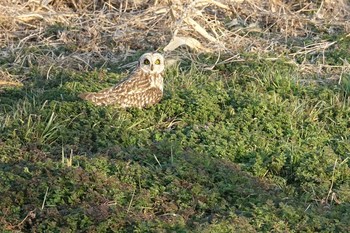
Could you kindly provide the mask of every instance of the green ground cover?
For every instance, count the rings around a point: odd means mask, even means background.
[[[49,78],[41,73],[39,67],[32,66],[30,76],[23,87],[8,88],[1,93],[0,111],[0,225],[4,232],[20,231],[25,232],[308,232],[350,232],[350,211],[350,110],[349,106],[350,76],[344,75],[340,83],[321,82],[319,77],[305,77],[281,60],[270,62],[261,60],[222,65],[211,71],[201,71],[185,62],[177,66],[168,68],[165,77],[165,95],[160,104],[147,109],[116,109],[112,107],[96,107],[77,98],[78,93],[98,90],[112,85],[126,76],[125,71],[98,69],[92,72],[77,72],[53,69]],[[339,61],[334,58],[344,55],[349,48],[346,41],[328,56],[335,64]],[[8,61],[1,61],[4,69]]]

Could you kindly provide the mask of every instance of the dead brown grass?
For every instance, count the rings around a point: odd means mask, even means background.
[[[194,0],[155,1],[128,0],[98,0],[94,1],[80,0],[7,0],[0,7],[0,30],[4,33],[0,34],[1,57],[10,61],[5,68],[28,67],[35,65],[41,67],[48,76],[53,67],[84,70],[92,69],[97,63],[102,64],[110,62],[115,63],[122,61],[140,51],[151,50],[163,50],[168,57],[186,56],[195,59],[196,55],[205,52],[219,57],[224,56],[222,63],[242,60],[239,54],[246,52],[253,52],[260,58],[273,60],[283,56],[290,63],[297,65],[301,71],[323,73],[331,72],[340,74],[350,69],[346,60],[341,66],[330,66],[322,57],[326,51],[336,45],[338,41],[323,40],[318,34],[323,33],[331,35],[348,34],[350,30],[350,3],[346,0],[335,1],[331,0],[314,1],[298,0],[291,1],[273,0]],[[212,68],[216,64],[204,64],[208,69]],[[311,43],[302,43],[305,38]],[[299,60],[304,56],[304,62]]]

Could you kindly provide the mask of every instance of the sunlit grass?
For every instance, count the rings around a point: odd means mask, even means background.
[[[104,71],[101,79],[98,70],[91,73],[57,73],[48,80],[39,76],[25,88],[19,87],[6,90],[4,99],[0,104],[1,112],[0,116],[1,196],[5,197],[0,205],[2,210],[1,223],[4,228],[34,231],[96,231],[101,232],[113,230],[143,232],[147,231],[206,232],[255,231],[263,232],[278,231],[330,231],[347,232],[349,217],[346,213],[348,208],[350,179],[349,159],[350,155],[349,130],[350,111],[345,77],[341,84],[300,83],[303,77],[292,67],[281,62],[256,62],[229,64],[212,71],[202,71],[190,66],[173,67],[166,71],[165,96],[160,103],[147,109],[117,109],[113,107],[96,107],[75,97],[82,91],[97,90],[120,80],[123,75]],[[28,213],[36,213],[35,217],[26,217]]]

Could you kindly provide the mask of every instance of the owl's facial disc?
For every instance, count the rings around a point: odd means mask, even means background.
[[[141,67],[142,71],[148,74],[160,74],[164,69],[164,58],[161,54],[157,53],[146,53],[140,57],[139,63],[140,69]]]

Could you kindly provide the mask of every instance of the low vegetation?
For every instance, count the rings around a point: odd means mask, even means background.
[[[181,47],[183,55],[167,67],[165,77],[165,96],[159,104],[146,109],[117,109],[113,107],[97,107],[76,97],[82,92],[95,91],[114,84],[125,77],[141,53],[153,47],[142,48],[128,56],[112,55],[102,48],[99,59],[91,59],[98,51],[85,53],[75,43],[52,44],[54,37],[63,31],[68,34],[81,28],[48,21],[40,35],[49,42],[45,47],[42,41],[20,38],[4,41],[0,63],[1,74],[0,125],[0,227],[3,232],[350,232],[350,182],[350,77],[348,70],[350,39],[346,26],[337,23],[338,35],[312,28],[319,38],[311,34],[307,38],[313,46],[309,47],[299,38],[287,40],[285,54],[272,50],[262,53],[264,47],[260,45],[258,52],[244,50],[238,58],[227,51],[218,58],[214,51],[195,55]],[[15,21],[0,21],[0,25],[8,30],[26,26]],[[68,4],[62,5],[79,12],[93,10]],[[255,36],[263,45],[262,40],[273,41],[257,31]],[[166,51],[168,61],[180,53],[176,51]],[[112,48],[117,42],[105,43],[106,48]],[[140,6],[140,12],[151,11]],[[55,2],[46,7],[58,7]],[[132,10],[126,7],[125,14]]]

